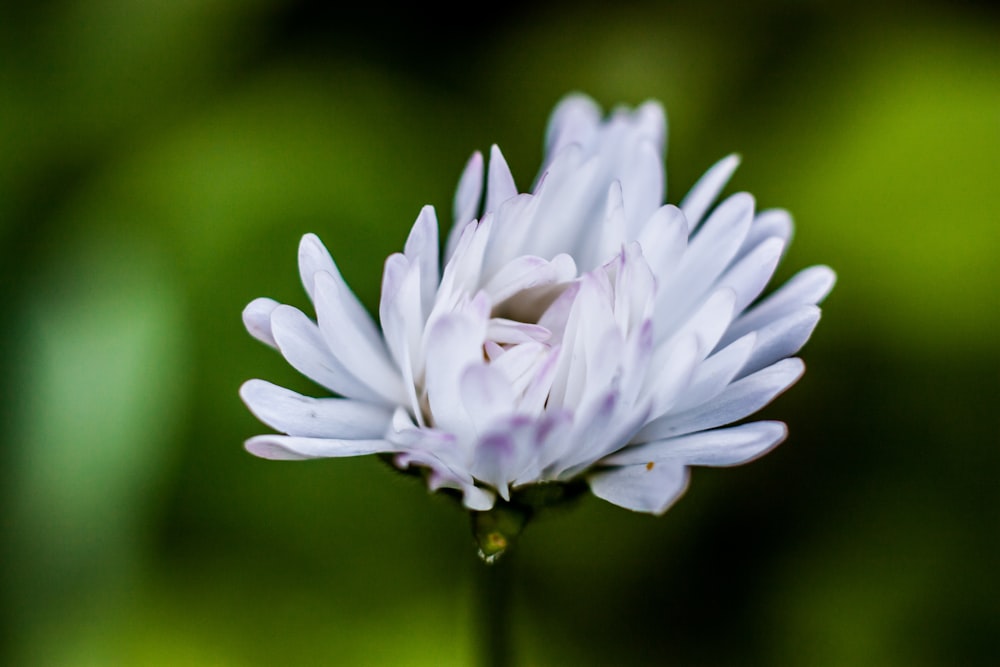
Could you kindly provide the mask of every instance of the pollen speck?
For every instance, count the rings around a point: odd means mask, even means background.
[[[647,471],[651,470],[654,468],[655,464],[652,460],[645,465]]]

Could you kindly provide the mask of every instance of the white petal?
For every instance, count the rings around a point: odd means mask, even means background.
[[[620,178],[622,188],[627,234],[627,238],[635,238],[641,225],[662,203],[664,198],[665,180],[663,164],[660,153],[651,141],[641,141],[631,155]]]
[[[714,349],[731,324],[735,311],[735,292],[729,288],[721,288],[712,293],[696,311],[670,339],[674,340],[691,335],[695,335],[704,356]]]
[[[240,396],[255,416],[270,427],[293,436],[340,439],[368,439],[384,437],[392,415],[392,410],[386,407],[349,399],[327,398],[318,399],[305,396],[262,380],[253,379],[244,383],[240,389]]]
[[[740,161],[739,155],[733,154],[724,158],[711,167],[695,184],[681,202],[680,207],[683,211],[692,230],[696,228],[711,205],[728,182]]]
[[[714,428],[737,421],[759,410],[799,379],[804,371],[804,365],[799,358],[790,358],[778,362],[769,367],[743,378],[728,386],[720,395],[698,407],[675,414],[668,414],[649,423],[633,440],[638,443],[654,441]]]
[[[689,385],[694,372],[698,364],[704,357],[705,353],[699,343],[697,335],[690,333],[673,340],[669,343],[654,349],[645,379],[646,389],[645,393],[651,398],[651,415],[655,416],[663,414],[673,406]]]
[[[404,247],[404,254],[410,262],[417,263],[420,267],[421,307],[424,319],[430,314],[438,287],[439,279],[438,234],[438,224],[434,209],[430,206],[424,206],[412,227]]]
[[[666,462],[708,466],[729,466],[743,464],[762,455],[782,442],[787,437],[787,427],[782,422],[760,421],[729,428],[698,432],[688,435],[629,447],[607,458],[604,462],[614,465],[660,464]]]
[[[309,233],[303,236],[300,242],[298,252],[298,261],[301,280],[310,299],[314,301],[314,277],[317,272],[326,272],[332,275],[340,275],[339,271],[330,254],[320,239],[315,234]]]
[[[318,272],[315,277],[315,301],[319,328],[331,352],[353,376],[365,383],[388,402],[407,403],[399,370],[391,360],[380,332],[370,317],[343,282],[327,272]]]
[[[485,321],[479,323],[469,313],[453,313],[441,317],[428,333],[425,345],[426,353],[426,391],[434,423],[437,427],[455,434],[460,442],[472,442],[475,437],[474,425],[464,406],[460,382],[460,378],[470,366],[483,364],[482,348],[485,335]]]
[[[271,314],[280,304],[273,299],[263,297],[252,300],[242,311],[242,318],[247,331],[256,339],[276,349],[277,345],[274,339],[271,328]]]
[[[662,282],[668,279],[679,266],[687,245],[689,232],[686,218],[680,209],[670,204],[657,209],[641,229],[637,237],[647,261],[658,280]]]
[[[486,195],[486,202],[483,213],[496,211],[503,202],[513,197],[518,193],[515,182],[508,166],[498,146],[494,144],[491,148],[488,172],[488,187]]]
[[[523,255],[504,265],[487,283],[483,289],[488,293],[495,304],[500,304],[509,298],[525,290],[565,282],[575,277],[575,264],[572,258],[562,253],[549,261],[539,257],[528,255]]]
[[[820,310],[817,306],[807,305],[756,331],[756,340],[754,350],[738,376],[742,377],[751,374],[799,351],[809,338],[820,318]]]
[[[623,334],[628,335],[637,330],[651,315],[652,307],[656,284],[654,275],[645,259],[640,245],[634,241],[625,245],[620,252],[614,291],[614,314],[617,325]]]
[[[622,185],[620,181],[614,180],[609,188],[605,204],[605,212],[603,221],[599,228],[595,230],[596,234],[593,256],[583,261],[583,265],[601,264],[607,262],[620,252],[623,244],[626,240],[626,227],[625,212],[622,195]]]
[[[791,239],[794,227],[790,214],[782,209],[769,209],[758,212],[752,224],[742,247],[737,255],[737,259],[741,258],[767,238],[776,237],[784,240],[786,249]]]
[[[667,332],[694,310],[730,263],[743,241],[753,219],[754,199],[748,193],[738,193],[729,197],[716,208],[700,230],[696,231],[689,243],[680,267],[668,282],[662,285],[662,291],[657,297],[658,313]]]
[[[466,367],[459,380],[462,401],[468,414],[471,418],[477,434],[484,434],[492,428],[494,422],[500,418],[512,414],[514,406],[514,396],[511,386],[502,372],[486,364],[477,364]]]
[[[385,440],[348,440],[270,435],[261,435],[249,439],[244,443],[247,451],[259,457],[274,460],[301,460],[318,458],[347,457],[394,451],[395,447]]]
[[[458,229],[477,217],[477,212],[482,194],[483,184],[484,162],[482,153],[476,151],[467,162],[459,181],[454,198],[453,209],[453,228]]]
[[[318,327],[303,313],[292,306],[280,305],[273,310],[271,317],[272,331],[279,350],[292,367],[310,379],[333,392],[349,398],[382,404],[392,404],[353,376],[330,351]]]
[[[565,97],[557,104],[550,116],[545,139],[545,151],[548,160],[567,145],[573,143],[587,143],[601,121],[602,109],[590,98],[581,94],[572,94]]]
[[[763,241],[735,263],[721,276],[716,285],[732,288],[736,294],[734,311],[742,312],[746,306],[759,296],[772,276],[785,247],[784,239],[772,237]]]
[[[596,496],[614,504],[631,510],[656,514],[662,514],[684,493],[688,485],[689,473],[685,465],[667,463],[653,466],[643,465],[621,467],[593,474],[588,479],[591,490]]]
[[[829,267],[818,265],[800,271],[780,288],[747,311],[735,321],[725,340],[731,340],[739,337],[750,331],[763,327],[806,305],[816,305],[831,291],[836,279],[835,274]]]
[[[530,324],[518,321],[499,318],[491,318],[488,325],[487,336],[491,342],[506,344],[519,344],[533,342],[545,342],[551,338],[551,331],[537,324]]]
[[[741,371],[754,349],[756,334],[752,332],[711,355],[695,369],[689,384],[672,410],[678,412],[698,406],[720,394]]]

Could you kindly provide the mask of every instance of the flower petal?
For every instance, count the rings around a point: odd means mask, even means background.
[[[518,194],[516,185],[507,163],[499,147],[494,144],[491,148],[487,179],[487,186],[486,201],[483,214],[496,211],[502,203]]]
[[[670,330],[691,313],[714,286],[741,246],[753,219],[754,199],[747,193],[736,193],[722,202],[690,240],[680,266],[671,279],[663,284],[657,298],[657,312],[666,331]]]
[[[613,465],[635,465],[652,463],[682,463],[686,465],[719,466],[731,466],[745,463],[762,455],[782,442],[787,435],[787,426],[781,422],[771,421],[760,421],[729,428],[706,431],[629,447],[605,459],[606,463]]]
[[[772,237],[763,241],[728,268],[716,283],[716,287],[723,286],[732,288],[736,295],[734,310],[738,313],[760,295],[774,272],[785,246],[785,242],[782,238]]]
[[[756,339],[753,352],[737,377],[743,377],[769,366],[782,359],[797,353],[809,339],[820,318],[820,310],[817,306],[807,305],[755,331]]]
[[[556,106],[552,112],[547,126],[545,142],[545,151],[547,156],[552,157],[568,144],[575,143],[579,144],[588,142],[601,121],[601,110],[594,100],[587,96],[580,94],[572,94],[563,98]]]
[[[663,514],[687,489],[689,474],[687,467],[681,464],[666,463],[651,466],[647,464],[621,467],[596,473],[588,477],[588,482],[594,495],[614,504],[631,510],[656,514]]]
[[[677,413],[700,405],[720,394],[741,371],[754,349],[756,334],[752,332],[711,355],[697,366],[688,385],[672,410]]]
[[[822,301],[832,288],[836,280],[836,275],[829,267],[818,265],[803,270],[796,274],[777,290],[737,318],[723,342],[737,338],[748,332],[765,326],[806,305],[815,305]]]
[[[676,271],[686,250],[689,233],[687,221],[682,211],[675,206],[668,205],[660,208],[650,216],[638,234],[637,238],[648,263],[659,281],[663,283]]]
[[[413,225],[404,247],[404,254],[410,262],[418,264],[420,268],[421,308],[424,320],[428,317],[432,309],[439,282],[438,233],[438,223],[433,206],[424,206]]]
[[[771,237],[776,237],[784,240],[786,250],[792,236],[794,227],[790,214],[782,209],[770,209],[757,212],[743,245],[734,261],[739,260],[764,240]]]
[[[731,177],[734,172],[739,165],[740,159],[738,155],[731,154],[715,164],[700,178],[683,199],[680,206],[688,221],[692,231],[698,226],[703,217]]]
[[[316,234],[309,233],[304,235],[300,241],[298,253],[298,260],[300,277],[310,300],[314,300],[314,275],[319,272],[326,272],[332,275],[340,275],[339,271],[329,252]]]
[[[271,314],[280,304],[273,299],[263,297],[252,300],[242,311],[242,318],[247,331],[256,339],[276,349],[277,345],[274,339],[271,327]]]
[[[315,302],[319,328],[331,352],[352,375],[390,403],[406,403],[407,399],[398,369],[391,359],[381,334],[372,320],[343,281],[322,270],[315,275]]]
[[[349,398],[381,404],[392,404],[350,373],[337,357],[331,353],[318,327],[302,312],[292,306],[278,305],[271,314],[272,333],[280,351],[290,365],[305,376],[333,392]]]
[[[799,358],[789,358],[778,362],[769,367],[734,382],[715,398],[698,407],[674,414],[667,414],[647,424],[632,441],[638,443],[649,442],[709,429],[735,422],[759,410],[798,380],[804,371],[804,365]]]
[[[455,195],[453,205],[453,229],[460,229],[466,224],[477,217],[477,212],[482,194],[484,171],[484,160],[481,152],[475,151],[467,162],[460,179]]]
[[[245,443],[246,450],[258,457],[274,460],[302,460],[320,458],[348,457],[395,451],[395,446],[383,439],[350,440],[272,435],[262,435],[250,438]]]
[[[392,415],[392,410],[386,407],[349,399],[329,398],[320,399],[308,397],[259,379],[251,379],[240,387],[240,396],[254,415],[264,423],[279,431],[294,436],[340,439],[367,439],[380,438],[384,436]]]

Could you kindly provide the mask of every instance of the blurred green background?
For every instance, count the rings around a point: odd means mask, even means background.
[[[459,172],[471,151],[501,145],[522,188],[536,175],[548,111],[565,92],[584,90],[606,106],[659,98],[669,115],[668,199],[675,203],[704,169],[732,150],[744,158],[729,190],[751,190],[761,207],[787,207],[798,228],[779,278],[815,262],[833,265],[840,277],[805,356],[810,372],[763,413],[790,423],[789,442],[752,465],[728,470],[696,469],[687,495],[662,518],[633,514],[591,498],[531,525],[513,556],[513,642],[518,665],[995,665],[1000,658],[999,295],[1000,15],[983,3],[718,2],[507,4],[436,16],[423,7],[330,9],[325,3],[287,0],[54,1],[0,7],[0,274],[6,325],[0,328],[3,436],[0,464],[0,663],[21,666],[467,665],[476,663],[475,581],[480,569],[463,512],[371,458],[279,464],[254,459],[241,448],[244,438],[265,431],[235,393],[242,380],[256,376],[315,395],[318,390],[243,330],[239,311],[256,295],[307,306],[297,275],[296,246],[303,232],[319,233],[366,306],[375,308],[383,258],[399,248],[421,205],[433,204],[446,225]]]

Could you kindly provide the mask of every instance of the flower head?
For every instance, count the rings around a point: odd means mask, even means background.
[[[487,161],[477,152],[467,163],[454,199],[454,220],[441,263],[436,213],[429,205],[420,211],[402,250],[385,261],[377,323],[354,296],[319,238],[307,233],[298,248],[301,279],[316,311],[316,322],[296,308],[264,298],[253,300],[242,313],[250,334],[279,350],[294,368],[338,397],[309,398],[259,379],[246,382],[239,392],[254,415],[284,435],[259,435],[245,442],[249,452],[270,459],[301,459],[383,453],[398,467],[423,471],[430,489],[454,489],[468,509],[483,512],[540,488],[587,484],[594,495],[631,510],[662,514],[686,489],[689,466],[730,466],[750,461],[785,439],[786,425],[771,420],[736,424],[763,407],[802,376],[803,363],[793,356],[808,340],[821,314],[817,305],[833,286],[834,272],[820,265],[806,269],[760,300],[793,232],[790,216],[782,210],[756,211],[753,196],[740,192],[713,205],[739,162],[734,155],[714,164],[677,206],[664,203],[665,116],[654,101],[605,116],[591,99],[576,94],[562,100],[550,118],[543,166],[530,192],[519,192],[500,150],[494,145]]]

